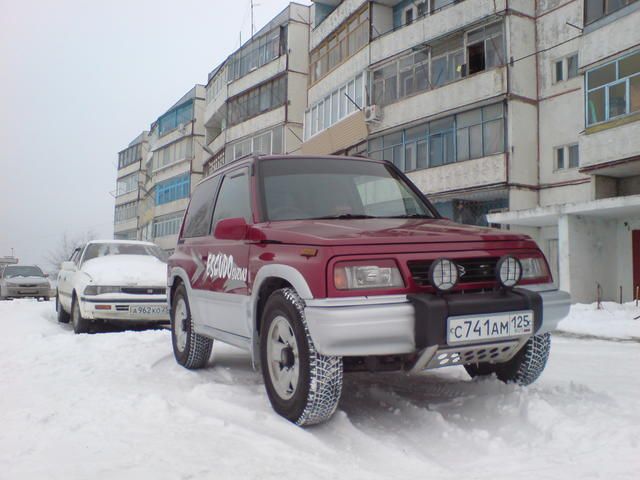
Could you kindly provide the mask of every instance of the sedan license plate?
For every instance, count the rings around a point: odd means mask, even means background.
[[[164,315],[168,314],[168,309],[167,305],[132,305],[129,309],[129,313],[133,315],[149,316],[153,316]]]
[[[447,341],[448,345],[463,343],[480,341],[526,335],[532,334],[534,326],[534,315],[533,311],[520,311],[516,312],[492,313],[494,314],[448,317]]]

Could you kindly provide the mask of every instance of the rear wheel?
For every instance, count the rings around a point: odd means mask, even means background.
[[[213,340],[194,332],[192,319],[186,290],[183,284],[177,287],[171,303],[171,322],[172,342],[174,354],[177,362],[184,367],[188,369],[196,369],[205,367],[209,360],[213,345]]]
[[[83,318],[80,310],[79,303],[76,297],[73,298],[72,307],[71,318],[74,332],[77,334],[85,333],[89,333],[89,320]]]
[[[464,365],[464,367],[471,377],[483,376],[495,373],[500,380],[506,383],[515,383],[519,385],[529,385],[536,381],[543,371],[546,365],[549,356],[551,343],[550,334],[533,335],[522,348],[516,354],[512,359],[507,362],[500,364],[489,364],[485,363]]]
[[[262,371],[268,396],[275,411],[284,417],[300,426],[312,425],[328,420],[336,410],[342,390],[343,366],[342,357],[322,355],[316,349],[308,330],[304,314],[304,304],[294,290],[286,288],[274,292],[267,301],[262,319],[260,335],[260,350]]]
[[[59,323],[69,323],[70,319],[70,315],[65,311],[61,304],[59,300],[59,296],[60,295],[56,294],[56,303],[57,319]]]

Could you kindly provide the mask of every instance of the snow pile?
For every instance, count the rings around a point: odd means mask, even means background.
[[[0,478],[13,479],[208,479],[350,479],[385,480],[398,478],[461,479],[570,479],[574,478],[635,479],[640,468],[640,383],[636,368],[640,363],[640,344],[555,337],[548,366],[540,380],[529,388],[505,385],[494,379],[470,380],[461,367],[446,368],[412,377],[402,374],[348,374],[337,414],[328,424],[303,430],[275,415],[269,405],[260,374],[251,369],[248,354],[216,342],[210,368],[190,372],[175,364],[168,330],[74,335],[69,326],[56,324],[53,302],[24,301],[0,302],[0,455]]]
[[[167,264],[156,258],[150,255],[109,255],[92,259],[88,261],[82,266],[82,270],[89,275],[95,285],[114,285],[165,286],[167,281]]]
[[[576,304],[572,306],[569,316],[560,322],[558,326],[558,331],[581,335],[617,339],[629,339],[640,340],[640,318],[634,319],[640,316],[640,307],[636,306],[635,302],[623,304],[611,302],[603,302],[599,310],[596,304]]]

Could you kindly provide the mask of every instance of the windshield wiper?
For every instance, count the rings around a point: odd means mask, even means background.
[[[385,217],[388,218],[414,218],[429,219],[433,219],[434,217],[430,215],[426,214],[422,214],[414,213],[413,214],[409,214],[393,216]]]
[[[314,220],[329,219],[366,219],[381,218],[379,217],[361,214],[354,214],[344,213],[346,214],[341,214],[326,216],[312,218]]]

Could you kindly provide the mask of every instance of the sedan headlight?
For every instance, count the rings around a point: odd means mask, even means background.
[[[337,264],[334,268],[334,285],[337,290],[361,290],[385,288],[404,288],[404,282],[396,263],[392,260],[372,260],[374,261],[352,262],[342,262]]]
[[[121,291],[121,287],[115,286],[104,286],[90,285],[85,287],[84,294],[87,295],[98,295],[108,293],[118,293]]]

